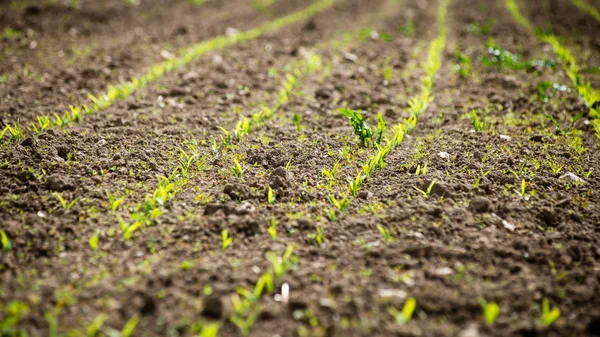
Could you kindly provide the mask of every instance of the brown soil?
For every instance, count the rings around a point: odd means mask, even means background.
[[[600,216],[599,143],[587,115],[571,124],[572,117],[588,110],[572,88],[544,102],[537,97],[537,85],[543,81],[572,85],[559,66],[534,72],[486,67],[480,61],[490,36],[503,48],[527,58],[556,58],[548,48],[517,25],[501,1],[452,0],[448,14],[448,39],[441,68],[432,88],[434,99],[413,130],[385,160],[385,167],[373,174],[345,212],[336,211],[332,222],[329,195],[342,196],[361,164],[375,152],[360,145],[348,121],[337,112],[339,107],[367,110],[369,125],[377,125],[376,112],[381,112],[390,127],[408,117],[408,99],[420,90],[422,69],[430,41],[437,36],[436,14],[438,2],[345,0],[305,21],[266,35],[204,56],[201,60],[172,73],[104,111],[62,130],[55,129],[0,146],[0,226],[12,244],[0,253],[0,336],[86,336],[93,321],[103,313],[107,318],[95,336],[116,336],[132,317],[140,318],[131,336],[198,336],[200,323],[221,322],[219,336],[243,336],[229,318],[236,312],[231,300],[240,288],[253,289],[260,276],[271,267],[265,253],[281,254],[291,245],[298,262],[257,301],[261,310],[249,336],[600,336]],[[228,27],[244,30],[308,6],[309,0],[279,1],[267,12],[256,11],[247,0],[214,1],[195,7],[184,1],[144,1],[133,9],[116,0],[88,3],[78,12],[56,4],[14,8],[0,0],[0,26],[32,31],[27,36],[0,42],[7,55],[0,60],[0,74],[8,73],[8,81],[0,85],[0,120],[30,122],[39,114],[63,109],[108,86],[133,77],[160,60],[162,49],[176,54],[178,49],[225,32]],[[584,67],[598,67],[599,25],[566,0],[550,0],[549,9],[530,1],[518,1],[524,14],[538,26],[551,21],[555,34],[578,37],[566,41]],[[177,166],[181,151],[192,144],[200,156],[185,184],[179,184],[157,220],[139,229],[126,241],[119,221],[132,222],[131,216],[159,186],[157,176],[169,176]],[[288,101],[276,111],[273,118],[225,148],[213,149],[213,140],[221,144],[222,127],[228,130],[263,106],[275,107],[282,80],[309,52],[319,54],[323,66],[300,79]],[[397,325],[389,307],[401,309],[408,297],[416,298],[416,310],[409,324]],[[542,299],[561,310],[561,317],[548,328],[540,323]],[[499,305],[500,313],[493,326],[485,323],[480,304],[481,298]],[[456,71],[456,50],[472,59],[472,77],[465,80]],[[487,117],[487,128],[476,133],[468,114],[474,109]],[[90,56],[68,63],[73,46],[95,46]],[[472,31],[470,24],[496,19],[489,36]],[[106,191],[125,200],[113,213]],[[221,234],[226,228],[234,241],[223,252]],[[67,202],[77,200],[70,209],[64,209],[52,192],[59,192]],[[237,157],[245,172],[238,178],[230,171]],[[340,173],[330,181],[323,172],[338,163]],[[22,76],[25,63],[41,78]],[[387,228],[393,238],[386,243],[377,227]],[[266,202],[269,186],[277,196],[273,205]],[[416,188],[424,190],[435,180],[430,196],[426,198]],[[273,222],[278,234],[273,240],[267,230]],[[345,32],[352,32],[353,41],[341,43]],[[97,251],[89,247],[91,237],[98,237]],[[407,25],[414,22],[414,34],[403,34]],[[289,298],[281,300],[282,288],[289,287]],[[526,182],[526,196],[520,196],[522,180]],[[27,308],[15,315],[18,302]],[[300,129],[292,121],[301,115]],[[426,174],[415,173],[426,165]]]

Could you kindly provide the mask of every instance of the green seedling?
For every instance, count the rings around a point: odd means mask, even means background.
[[[38,115],[37,118],[38,124],[31,123],[31,130],[38,134],[42,133],[52,127],[52,123],[50,117],[46,115]]]
[[[9,134],[11,138],[10,139],[9,141],[16,141],[20,140],[23,136],[23,133],[21,129],[19,121],[18,120],[13,124],[15,125],[6,125],[2,132],[0,134],[0,141],[3,141],[6,134]]]
[[[218,337],[218,333],[221,326],[220,323],[216,322],[209,322],[211,323],[202,322],[202,323],[194,325],[194,332],[199,332],[199,337]],[[191,0],[194,1],[202,1],[202,3],[207,0]]]
[[[241,139],[245,136],[250,132],[251,124],[251,120],[247,118],[242,118],[236,125],[234,132],[235,137],[239,140],[240,139]]]
[[[484,299],[483,298],[479,298],[479,302],[482,309],[483,314],[485,322],[489,325],[493,325],[495,322],[500,312],[500,309],[498,305],[494,302],[488,302]]]
[[[327,177],[330,182],[333,183],[340,170],[339,171],[340,166],[339,161],[337,161],[330,170],[323,169],[322,172],[323,175]]]
[[[415,175],[426,175],[427,171],[427,167],[428,163],[425,163],[425,164],[422,169],[420,164],[418,164],[416,169],[415,171]]]
[[[273,190],[270,186],[268,189],[267,196],[267,200],[269,204],[274,204],[276,198]]]
[[[220,135],[221,140],[221,144],[226,147],[228,145],[231,143],[231,134],[225,129],[219,126],[218,128],[222,131],[223,135]]]
[[[525,180],[526,179],[522,179],[520,190],[521,191],[515,191],[522,199],[528,201],[531,196],[535,194],[535,191],[527,191],[527,184]]]
[[[377,224],[377,228],[381,235],[385,243],[389,243],[393,238],[390,233],[389,229],[382,227],[384,226],[378,225]]]
[[[384,80],[389,83],[392,79],[393,75],[392,67],[388,66],[387,65],[384,69],[383,74]]]
[[[222,240],[222,251],[224,251],[231,245],[233,240],[232,239],[229,235],[229,233],[227,229],[223,229],[221,234]]]
[[[335,222],[337,216],[336,213],[335,209],[333,209],[327,208],[326,210],[327,216],[330,221],[331,222]]]
[[[292,266],[296,265],[297,261],[297,257],[293,253],[295,247],[291,245],[286,248],[286,250],[281,257],[277,257],[274,253],[270,252],[266,254],[266,258],[272,265],[273,271],[277,279],[281,280],[284,275]]]
[[[424,191],[413,185],[413,188],[422,194],[426,199],[430,197],[431,193],[436,181],[436,179],[434,179],[430,184],[427,189],[428,190]]]
[[[342,199],[341,200],[337,200],[335,196],[332,193],[328,198],[331,203],[341,212],[343,212],[349,207],[351,200],[346,196]]]
[[[381,144],[382,139],[384,134],[386,130],[386,123],[384,118],[380,111],[379,113],[378,111],[377,118],[378,122],[377,129],[377,135],[376,144]]]
[[[471,112],[470,117],[471,118],[473,127],[476,132],[481,132],[485,130],[486,126],[486,122],[487,118],[485,114],[484,114],[482,118],[480,119],[475,110],[474,108]]]
[[[550,308],[550,304],[548,299],[544,298],[542,301],[542,313],[541,322],[542,326],[547,327],[551,326],[559,317],[560,319],[561,312],[559,308]]]
[[[417,300],[413,297],[409,297],[406,301],[401,312],[392,306],[388,307],[388,311],[394,318],[396,323],[401,326],[409,323],[412,318],[414,312],[416,308]]]
[[[296,113],[294,113],[293,120],[293,124],[295,125],[297,133],[298,132],[300,132],[302,128],[301,124],[300,124],[302,120],[302,116],[300,114]]]
[[[471,59],[467,56],[461,53],[459,49],[455,53],[456,58],[457,62],[455,66],[456,71],[458,72],[461,77],[467,79],[471,77],[472,75]]]
[[[107,314],[101,313],[94,320],[88,327],[86,330],[86,333],[87,337],[95,337],[104,324],[108,318]]]
[[[106,194],[109,200],[111,212],[114,214],[122,203],[124,202],[125,198],[126,197],[116,198],[110,191],[106,190]]]
[[[189,176],[190,170],[198,157],[198,154],[194,153],[196,154],[189,155],[182,149],[180,149],[180,156],[178,164],[178,167],[180,171],[183,178],[187,178]]]
[[[271,237],[273,241],[275,241],[277,236],[276,223],[275,217],[272,217],[271,220],[270,227],[268,228],[268,232]]]
[[[94,234],[89,240],[89,244],[91,248],[94,252],[97,250],[99,241],[99,238],[97,234]]]
[[[139,314],[136,314],[133,316],[126,322],[121,331],[120,334],[121,337],[130,337],[133,333],[140,321],[140,317]]]
[[[64,209],[68,210],[72,208],[79,199],[80,198],[75,198],[75,199],[68,203],[66,201],[61,194],[62,193],[57,192],[53,192],[52,194],[60,203],[63,208]]]
[[[547,160],[546,163],[554,175],[557,175],[562,171],[563,167],[564,166],[562,166],[553,160]]]
[[[371,128],[366,124],[364,117],[365,112],[361,111],[357,111],[346,108],[340,108],[339,111],[342,115],[350,120],[350,123],[354,130],[356,135],[359,137],[363,146],[366,147],[373,137],[373,132]]]
[[[0,242],[2,245],[3,251],[6,252],[10,251],[11,247],[12,249],[11,242],[11,241],[8,236],[4,231],[5,230],[0,230]]]
[[[325,235],[323,230],[322,227],[317,227],[314,233],[311,233],[307,235],[307,237],[315,242],[320,246],[324,241],[325,239]]]
[[[0,40],[9,40],[18,37],[22,35],[22,32],[21,32],[10,27],[5,27],[3,31],[1,32],[0,33]]]
[[[242,177],[244,171],[241,165],[238,160],[239,159],[235,157],[233,158],[234,164],[231,168],[232,173],[237,177]]]
[[[359,171],[354,179],[348,179],[349,187],[352,197],[356,197],[363,183],[366,176],[362,174],[363,173]]]

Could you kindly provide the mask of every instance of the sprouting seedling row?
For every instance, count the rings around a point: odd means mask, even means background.
[[[363,185],[367,178],[371,176],[377,169],[383,169],[385,164],[384,159],[403,141],[405,133],[413,130],[419,117],[427,108],[432,101],[432,88],[434,78],[441,66],[441,55],[446,45],[447,37],[447,26],[446,21],[450,0],[442,0],[437,13],[437,21],[439,29],[437,37],[430,44],[427,57],[423,65],[423,69],[424,73],[421,78],[421,92],[409,100],[409,117],[392,128],[393,134],[387,141],[385,145],[376,144],[376,150],[374,154],[362,164],[362,171],[357,172],[357,176],[353,179],[349,179],[349,192],[342,195],[341,199],[336,198],[333,194],[329,196],[329,200],[340,212],[344,212],[349,206],[351,202]]]
[[[600,114],[598,111],[598,104],[600,101],[600,91],[593,89],[590,82],[584,80],[580,73],[580,69],[573,55],[569,49],[563,45],[555,35],[551,33],[547,33],[535,28],[521,12],[516,0],[506,0],[506,7],[518,23],[532,34],[542,41],[550,45],[555,53],[561,61],[563,70],[572,83],[575,87],[578,94],[589,109],[589,115],[594,119],[593,124],[599,138],[600,138],[600,128],[599,124]]]
[[[272,107],[261,105],[260,110],[253,113],[249,118],[243,117],[237,122],[234,130],[230,132],[220,126],[220,128],[223,133],[221,137],[221,145],[226,147],[231,143],[233,139],[242,140],[245,136],[249,134],[251,130],[265,123],[271,119],[289,99],[289,97],[298,84],[300,79],[307,75],[312,73],[321,68],[322,64],[321,57],[317,54],[311,54],[306,55],[300,60],[291,64],[293,70],[285,75],[280,88],[274,94],[276,102]]]
[[[597,8],[583,0],[572,0],[573,4],[577,7],[583,12],[589,15],[595,19],[596,21],[600,22],[600,13]]]
[[[255,39],[267,33],[275,31],[294,23],[307,19],[332,6],[336,0],[320,0],[301,10],[277,19],[257,27],[232,36],[222,35],[194,45],[186,49],[179,57],[156,64],[146,71],[144,75],[116,85],[109,85],[105,91],[96,95],[89,94],[89,102],[80,106],[71,108],[78,111],[77,118],[73,118],[72,113],[70,118],[62,118],[60,124],[53,123],[50,127],[59,126],[66,127],[75,122],[80,122],[85,114],[80,113],[84,111],[89,115],[105,110],[117,101],[125,99],[135,92],[143,88],[170,73],[198,59],[210,51],[221,49],[249,40]],[[16,128],[17,122],[6,126],[4,131],[9,131]],[[19,139],[23,136],[21,132]]]

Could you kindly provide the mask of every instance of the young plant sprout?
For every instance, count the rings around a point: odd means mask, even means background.
[[[471,118],[473,127],[476,132],[481,132],[485,130],[486,126],[486,119],[485,113],[481,119],[479,117],[475,111],[475,109],[474,108],[471,112],[470,117]]]
[[[413,188],[422,194],[426,199],[430,197],[431,193],[436,181],[436,179],[433,179],[426,191],[424,191],[415,186],[413,186]]]
[[[222,240],[222,251],[225,251],[232,243],[232,239],[229,235],[229,233],[227,229],[223,229],[221,234]]]
[[[237,177],[242,177],[244,171],[240,163],[239,162],[238,158],[235,157],[233,158],[234,164],[231,168],[232,173]]]
[[[391,235],[389,230],[380,225],[377,225],[377,228],[381,235],[385,243],[387,243],[391,241],[393,239]]]
[[[484,299],[483,298],[479,298],[479,302],[483,313],[485,322],[489,325],[493,325],[495,322],[500,312],[500,309],[498,305],[494,302],[488,302]]]
[[[561,312],[559,308],[550,308],[550,304],[548,299],[544,298],[542,301],[542,311],[541,322],[542,326],[547,327],[551,326],[561,315]]]
[[[273,190],[270,186],[268,189],[267,196],[267,200],[269,204],[274,204],[275,202],[275,195]]]
[[[409,297],[406,301],[403,307],[402,311],[398,311],[397,309],[392,306],[388,307],[388,312],[394,317],[396,324],[401,326],[409,323],[416,308],[417,303],[415,297]]]
[[[270,227],[268,228],[268,232],[271,237],[273,241],[275,241],[277,236],[276,223],[275,217],[273,217],[271,218]]]
[[[373,132],[366,122],[364,118],[365,112],[361,111],[357,111],[347,108],[340,108],[339,111],[342,115],[350,120],[350,123],[354,130],[356,135],[360,138],[361,142],[364,147],[367,147],[369,142],[373,139]]]
[[[5,232],[4,230],[0,230],[0,242],[2,245],[3,251],[6,252],[10,251],[11,247],[11,241],[8,236]]]
[[[70,202],[68,204],[66,201],[63,197],[59,192],[53,192],[52,194],[60,203],[63,208],[64,209],[68,210],[72,208],[78,200],[78,198],[76,198]]]

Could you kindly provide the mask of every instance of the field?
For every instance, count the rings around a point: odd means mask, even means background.
[[[87,337],[214,336],[300,337],[341,336],[600,336],[600,3],[594,0],[94,0],[0,1],[0,337],[49,336]]]

